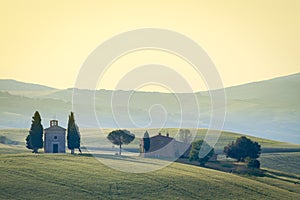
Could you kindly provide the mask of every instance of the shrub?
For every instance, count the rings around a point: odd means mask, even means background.
[[[259,169],[260,167],[260,161],[256,159],[252,159],[248,157],[249,158],[246,158],[247,167],[250,168],[254,168]]]

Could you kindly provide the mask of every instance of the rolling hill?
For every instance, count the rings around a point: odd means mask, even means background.
[[[27,83],[22,82],[11,79],[0,79],[0,90],[5,91],[26,91],[37,91],[35,92],[46,91],[53,90],[55,89],[47,86],[44,86],[39,84]]]
[[[300,159],[300,145],[270,140],[250,136],[246,136],[250,139],[259,143],[262,147],[262,154],[260,160],[263,168],[269,168],[275,170],[279,170],[288,173],[292,173],[300,175],[300,168],[298,167]],[[106,135],[113,129],[80,129],[81,137],[81,145],[86,153],[87,150],[94,152],[96,155],[105,153],[106,155],[108,149],[113,154],[119,149],[115,148],[112,148],[111,143],[106,141]],[[25,139],[28,134],[28,129],[0,129],[0,138],[5,138],[4,144],[12,144],[9,149],[3,149],[1,153],[7,154],[12,153],[11,150],[15,150],[16,152],[31,152],[25,148]],[[123,146],[123,150],[130,154],[139,152],[139,148],[140,140],[143,136],[146,130],[147,130],[150,136],[155,136],[159,132],[163,135],[169,134],[171,137],[175,137],[178,141],[180,139],[176,136],[178,129],[173,128],[159,129],[150,128],[152,129],[129,129],[130,132],[134,133],[136,137],[134,141],[128,145]],[[223,153],[224,146],[242,136],[241,134],[231,132],[223,131],[214,147],[215,151],[219,156],[219,159],[223,160],[226,159]],[[196,135],[194,140],[204,139],[208,129],[199,129],[197,130],[191,129],[192,134],[195,130]]]
[[[131,128],[146,127],[150,128],[161,127],[186,127],[191,128],[195,127],[195,121],[199,115],[195,106],[195,98],[199,105],[200,112],[199,123],[199,127],[206,129],[209,125],[211,114],[211,109],[210,98],[207,92],[200,92],[193,94],[184,94],[186,93],[175,94],[152,92],[114,91],[101,90],[97,91],[81,90],[76,89],[77,97],[85,105],[84,98],[95,95],[95,108],[90,106],[88,110],[84,105],[74,111],[79,115],[75,116],[80,127],[98,127],[100,122],[101,128],[107,128],[122,127]],[[276,140],[296,143],[300,144],[300,103],[300,73],[292,75],[231,87],[225,89],[227,96],[227,112],[224,126],[224,130],[239,132],[254,136]],[[68,115],[72,108],[72,97],[73,89],[60,90],[43,86],[11,81],[13,80],[0,80],[0,128],[22,128],[30,126],[31,116],[35,110],[39,110],[42,116],[44,125],[47,126],[48,122],[51,118],[57,118],[62,126],[66,125]],[[90,112],[94,114],[93,108],[99,121],[91,120]],[[181,106],[183,106],[185,111],[183,121],[181,118]],[[114,111],[112,111],[111,102],[112,97],[114,97],[113,102]],[[130,102],[123,101],[131,95]]]
[[[0,134],[15,145],[0,144],[0,199],[41,199],[54,199],[63,197],[65,199],[191,199],[300,199],[300,175],[299,167],[300,145],[296,145],[258,138],[249,137],[262,145],[263,151],[260,159],[263,169],[264,175],[233,174],[176,162],[170,164],[163,160],[145,158],[133,156],[117,156],[113,154],[89,154],[84,147],[82,155],[60,154],[33,154],[25,148],[24,139],[28,133],[28,129],[1,129]],[[84,144],[95,148],[100,144],[104,137],[111,129],[100,130],[96,129],[81,129],[81,133]],[[224,131],[215,147],[218,152],[229,142],[240,136],[239,134]],[[176,135],[176,129],[147,129],[152,136],[159,131],[163,134],[170,133],[171,137]],[[111,164],[121,167],[123,171],[135,169],[142,171],[138,173],[123,172],[110,168]],[[139,137],[124,149],[130,150],[138,149]],[[198,129],[196,139],[204,138],[206,129]],[[145,129],[131,129],[130,131],[139,136],[143,135]],[[153,171],[158,166],[166,166]],[[100,132],[104,133],[99,137]]]
[[[1,177],[0,188],[0,199],[39,199],[43,196],[43,199],[83,199],[300,199],[300,179],[298,176],[285,174],[270,170],[266,171],[267,175],[262,177],[250,176],[242,176],[194,166],[178,163],[174,163],[162,169],[153,172],[143,173],[129,173],[117,171],[108,167],[87,154],[79,155],[61,154],[43,154],[33,155],[30,153],[22,152],[19,148],[0,144],[0,173]],[[146,167],[162,161],[147,159],[142,160],[123,157],[122,158],[113,156],[104,156],[103,159],[116,162],[125,166],[129,165],[134,167],[134,163],[143,161]]]

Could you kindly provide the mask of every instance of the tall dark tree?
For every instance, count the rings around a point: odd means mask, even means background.
[[[72,111],[69,116],[68,122],[67,137],[67,145],[70,150],[71,150],[71,154],[74,154],[75,149],[77,148],[81,154],[80,144],[80,140],[81,138],[78,126],[76,125],[75,120],[74,114]]]
[[[149,134],[147,131],[144,133],[143,140],[143,152],[145,153],[149,151],[150,147],[150,141]]]
[[[191,147],[189,160],[192,161],[194,160],[199,161],[200,165],[200,166],[204,166],[207,161],[214,155],[214,148],[213,148],[208,144],[204,141],[202,140],[197,140],[192,143],[192,147]],[[204,154],[205,153],[207,154],[203,155],[201,154],[203,153],[199,151],[202,149]]]
[[[37,110],[34,114],[34,115],[32,118],[32,122],[29,134],[26,138],[26,147],[29,149],[33,149],[33,153],[38,153],[38,149],[41,148],[43,148],[43,127],[41,123],[41,119],[40,115],[38,111]]]
[[[245,158],[248,157],[254,159],[258,158],[260,156],[261,152],[261,147],[258,143],[251,140],[244,136],[237,138],[235,142],[233,141],[226,146],[224,148],[224,153],[225,153],[227,157],[229,157],[237,159],[237,161],[245,162]]]
[[[128,144],[134,140],[135,139],[135,135],[131,133],[127,130],[114,130],[108,134],[107,139],[112,143],[116,145],[119,145],[119,155],[121,155],[121,151],[123,143],[124,144]]]
[[[180,129],[178,134],[179,140],[180,141],[186,143],[190,143],[192,140],[192,135],[189,129]]]

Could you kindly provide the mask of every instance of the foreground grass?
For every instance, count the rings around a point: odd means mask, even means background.
[[[292,176],[293,181],[290,181],[291,177],[282,175],[263,177],[243,177],[236,175],[179,163],[174,163],[162,169],[148,173],[127,173],[114,170],[102,164],[94,158],[87,155],[77,155],[73,156],[69,154],[42,154],[34,155],[30,153],[22,153],[8,154],[4,153],[6,145],[2,145],[2,151],[0,151],[0,199],[112,199],[300,199],[300,185],[294,182],[300,180]],[[105,159],[114,159],[113,155]],[[18,149],[12,147],[11,152],[15,149],[17,151]],[[122,164],[126,165],[126,161]]]

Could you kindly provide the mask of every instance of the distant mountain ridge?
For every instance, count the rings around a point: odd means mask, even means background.
[[[59,90],[59,89],[49,86],[33,83],[24,82],[12,79],[0,79],[0,91],[4,91],[25,90],[55,90],[55,91]],[[228,90],[233,90],[242,87],[254,86],[255,85],[260,86],[260,85],[270,81],[280,83],[282,82],[299,83],[300,73],[300,72],[294,74],[283,76],[273,78],[265,80],[252,82],[233,86],[226,87],[225,89]],[[75,88],[68,88],[64,89],[61,90],[71,90],[71,91]],[[110,90],[100,89],[103,91],[112,91]],[[205,91],[199,91],[195,93],[207,92]],[[149,92],[152,93],[163,93],[161,92]]]
[[[0,79],[0,90],[3,91],[14,91],[31,90],[35,91],[40,90],[51,90],[56,89],[51,87],[38,84],[29,83],[21,82],[16,80],[10,79]]]
[[[289,142],[300,143],[300,73],[292,75],[251,83],[225,88],[227,99],[227,114],[224,126],[224,130],[239,132],[259,137]],[[181,99],[185,107],[188,112],[185,116],[185,120],[180,125],[181,119],[180,106],[177,101],[174,94],[154,92],[134,92],[129,103],[130,119],[128,119],[128,108],[122,104],[122,99],[126,98],[133,91],[117,91],[103,90],[93,91],[76,89],[80,99],[90,95],[95,95],[95,113],[101,123],[101,127],[109,127],[114,128],[120,125],[123,127],[131,127],[131,120],[141,127],[160,127],[165,115],[168,121],[164,125],[168,127],[189,127],[194,124],[192,120],[199,114],[193,106],[192,100],[196,96],[200,106],[200,122],[199,126],[205,128],[209,126],[211,111],[210,98],[207,92],[198,92],[194,94],[182,93],[175,94]],[[58,119],[60,124],[65,127],[68,115],[72,108],[72,97],[73,89],[67,89],[61,90],[36,84],[24,83],[12,80],[0,80],[0,128],[19,127],[30,127],[31,117],[35,110],[39,110],[43,119],[44,126],[48,126],[49,119],[55,118]],[[82,127],[98,127],[98,124],[90,122],[88,115],[83,114],[76,116],[78,124]],[[113,93],[116,98],[114,104],[115,108],[119,113],[115,116],[111,109],[111,99]],[[150,107],[158,104],[162,105],[165,111],[158,107]],[[114,117],[117,117],[121,124],[116,124]],[[85,110],[78,111],[85,114]]]

